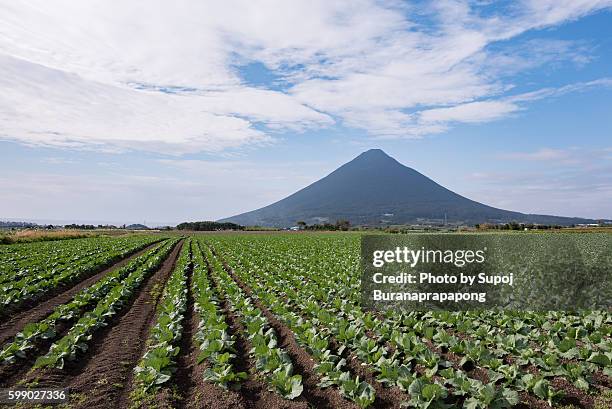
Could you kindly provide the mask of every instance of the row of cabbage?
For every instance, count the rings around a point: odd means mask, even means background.
[[[102,236],[96,237],[55,241],[48,241],[28,243],[20,243],[0,246],[0,264],[3,274],[0,278],[0,282],[22,277],[24,274],[52,269],[64,266],[70,256],[79,255],[90,254],[99,248],[116,242],[115,238]]]
[[[465,314],[472,315],[472,319],[463,322],[461,332],[443,329],[448,321],[436,320],[435,315],[454,316],[449,313],[418,313],[403,315],[392,314],[383,322],[379,323],[378,333],[389,334],[388,324],[398,324],[460,357],[460,365],[469,367],[476,365],[486,369],[490,383],[499,381],[518,390],[526,390],[550,402],[563,396],[562,392],[553,390],[547,379],[557,377],[564,378],[583,391],[597,393],[591,386],[597,372],[610,376],[610,315],[602,311],[588,311],[576,316],[554,313],[545,314],[527,313],[474,312]],[[485,320],[492,315],[504,318],[513,324],[509,331],[503,332],[504,325],[492,325]],[[531,315],[538,326],[525,324],[518,319],[512,320],[507,319],[517,315]],[[312,276],[318,281],[316,286],[326,286],[318,276]],[[472,331],[466,329],[466,323],[472,323]],[[482,325],[474,327],[474,323],[478,323],[480,317]],[[560,316],[557,321],[552,315]],[[319,296],[327,298],[327,293]],[[571,326],[580,323],[579,327]]]
[[[362,312],[358,306],[358,248],[353,238],[334,236],[326,239],[265,238],[236,240],[229,238],[217,242],[220,247],[227,247],[226,256],[246,271],[244,277],[260,294],[268,305],[282,304],[270,294],[276,293],[314,327],[328,331],[336,341],[345,346],[369,366],[385,386],[396,386],[410,393],[411,400],[408,404],[416,407],[429,405],[434,402],[462,401],[466,408],[511,406],[517,402],[517,391],[524,391],[552,403],[563,394],[550,386],[549,378],[562,377],[583,390],[594,392],[591,383],[596,372],[610,377],[610,314],[605,312],[589,312],[574,316],[526,313],[522,314],[490,313],[438,313],[414,313],[382,317]],[[465,369],[476,366],[487,373],[488,383],[473,379]],[[435,350],[450,351],[461,360],[453,362],[443,359]],[[417,367],[425,369],[422,374],[415,373]],[[299,338],[299,330],[293,330]]]
[[[159,268],[177,243],[179,239],[173,239],[163,243],[155,249],[144,255],[137,258],[124,267],[111,273],[100,281],[75,296],[72,301],[57,308],[55,312],[42,322],[46,324],[50,320],[63,320],[76,321],[61,338],[53,343],[46,354],[38,357],[33,367],[38,368],[53,367],[62,368],[67,361],[75,361],[87,350],[95,330],[107,325],[110,320],[121,312],[141,286],[145,279]],[[24,334],[20,333],[15,341],[19,342],[24,339]],[[54,339],[56,334],[51,330]]]
[[[207,362],[207,367],[203,375],[204,379],[217,385],[224,389],[237,389],[242,381],[248,377],[247,373],[236,370],[236,337],[231,331],[225,314],[223,310],[220,296],[209,274],[209,266],[204,257],[200,242],[195,242],[193,256],[193,275],[192,288],[194,299],[194,309],[199,323],[193,340],[198,349],[197,363]]]
[[[154,235],[127,235],[125,236],[101,236],[75,239],[14,244],[0,246],[0,283],[22,278],[27,275],[33,275],[53,271],[58,271],[69,266],[75,260],[79,260],[109,249],[115,248],[119,245],[124,246],[144,240],[154,240]]]
[[[78,358],[80,353],[85,352],[95,330],[104,326],[116,315],[121,311],[147,278],[160,267],[179,239],[174,239],[160,248],[160,250],[147,259],[145,263],[130,273],[116,285],[112,287],[106,295],[100,299],[92,310],[84,314],[68,332],[63,338],[52,344],[47,354],[38,358],[35,364],[36,368],[49,367],[62,368],[66,360],[72,361]]]
[[[136,404],[152,399],[163,386],[168,385],[176,371],[176,360],[180,350],[180,343],[183,336],[188,296],[188,290],[192,291],[194,312],[198,323],[192,341],[198,349],[197,363],[206,362],[205,369],[200,377],[225,389],[238,389],[242,381],[248,378],[248,373],[236,371],[236,336],[231,333],[226,314],[222,306],[222,300],[226,300],[230,311],[244,322],[243,336],[253,345],[249,353],[256,364],[256,369],[264,375],[270,390],[276,392],[286,399],[293,399],[299,396],[303,389],[300,375],[294,375],[291,359],[283,349],[277,347],[278,341],[275,333],[261,312],[235,283],[207,247],[200,244],[198,240],[188,239],[184,245],[174,270],[165,287],[157,311],[156,320],[150,331],[145,352],[135,370],[135,387],[131,397]],[[191,288],[188,280],[191,271]]]
[[[43,341],[51,341],[57,337],[60,326],[66,326],[78,319],[86,312],[90,310],[113,289],[121,285],[124,279],[143,266],[156,255],[164,252],[170,243],[166,242],[158,245],[147,252],[135,258],[123,267],[112,271],[97,282],[75,294],[71,300],[55,307],[51,314],[39,321],[26,324],[22,331],[17,334],[12,341],[4,345],[0,351],[0,363],[9,364],[21,359],[25,359],[30,353],[34,352]]]
[[[149,333],[146,350],[135,370],[135,387],[133,393],[133,399],[138,402],[154,395],[156,391],[169,381],[176,369],[176,358],[180,350],[179,345],[183,333],[184,321],[187,305],[188,291],[187,282],[191,264],[191,239],[187,239],[184,243],[174,268],[164,288],[161,299],[158,305],[156,320]]]
[[[238,277],[253,291],[253,296],[260,301],[282,322],[293,332],[295,338],[299,345],[306,349],[316,362],[315,369],[320,378],[319,387],[324,388],[336,386],[345,398],[354,402],[361,407],[369,407],[374,403],[376,396],[374,388],[367,382],[352,374],[348,367],[346,358],[342,356],[345,350],[344,344],[338,347],[330,332],[322,329],[291,309],[291,302],[281,296],[275,288],[269,286],[260,272],[255,276],[254,271],[230,255],[223,253],[223,257],[228,259]]]
[[[610,360],[612,356],[612,343],[610,339],[612,332],[612,316],[606,311],[583,311],[572,314],[557,312],[540,313],[522,312],[479,311],[454,313],[444,312],[414,313],[402,315],[392,314],[385,321],[391,324],[395,323],[414,330],[419,335],[431,339],[435,328],[436,343],[463,357],[462,364],[471,363],[486,368],[490,379],[497,380],[504,378],[512,382],[522,375],[522,383],[547,385],[545,378],[562,377],[583,391],[590,392],[596,374],[611,375]],[[309,277],[319,285],[330,285],[325,282],[325,277],[314,274]],[[547,389],[547,400],[555,397],[557,392]],[[358,305],[359,297],[353,292],[352,305]],[[519,367],[526,367],[531,374],[522,372]],[[358,262],[357,257],[353,257],[355,266]],[[343,299],[348,294],[342,294]]]
[[[132,393],[132,401],[139,406],[154,398],[160,389],[169,384],[176,370],[176,360],[180,350],[180,343],[184,333],[185,320],[189,290],[193,296],[193,306],[198,324],[197,330],[190,342],[194,342],[199,351],[197,359],[198,363],[208,361],[208,368],[199,376],[225,389],[237,388],[242,380],[248,378],[245,372],[235,372],[233,362],[236,357],[234,348],[235,338],[228,331],[229,327],[221,309],[218,295],[208,276],[208,269],[198,242],[187,239],[178,258],[175,268],[166,285],[158,309],[155,323],[152,327],[148,338],[146,351],[135,369],[135,387]],[[191,287],[187,284],[191,273]]]
[[[261,273],[271,268],[267,265],[259,265],[246,258],[235,262],[245,267],[247,272],[260,271],[258,280],[251,280],[252,286],[260,286],[262,295],[269,303],[272,291],[286,296],[286,301],[308,321],[307,325],[313,326],[320,332],[329,333],[337,343],[343,346],[361,361],[365,363],[376,376],[376,380],[386,387],[396,386],[401,390],[410,394],[411,399],[406,403],[414,407],[427,407],[435,401],[441,402],[447,399],[450,391],[439,378],[445,378],[447,386],[461,385],[462,389],[457,391],[459,397],[465,400],[467,407],[487,407],[493,403],[499,408],[510,407],[518,402],[518,394],[509,388],[495,388],[495,384],[484,384],[479,380],[471,378],[463,371],[458,368],[453,368],[451,363],[432,350],[413,332],[401,332],[388,327],[385,332],[390,335],[389,340],[380,336],[373,317],[363,313],[357,308],[340,299],[335,299],[333,303],[314,297],[308,286],[302,283],[298,294],[296,283],[291,281],[292,275],[280,270],[277,275]],[[423,368],[421,375],[415,370],[416,366]],[[449,397],[455,403],[454,397]]]
[[[241,289],[224,268],[219,259],[213,254],[208,246],[202,245],[202,249],[206,258],[210,264],[211,273],[216,283],[216,287],[227,302],[232,313],[236,315],[243,324],[242,334],[250,343],[252,347],[249,351],[249,355],[255,361],[255,369],[262,374],[269,387],[268,389],[277,393],[285,399],[294,399],[301,395],[303,388],[301,375],[293,373],[293,364],[289,355],[279,344],[277,336],[264,314],[253,302],[245,292]],[[239,375],[239,378],[244,378],[244,375]]]
[[[154,236],[133,236],[125,239],[108,239],[104,238],[80,239],[87,241],[82,246],[78,240],[69,240],[58,242],[57,249],[53,249],[54,256],[43,252],[36,252],[37,257],[29,259],[17,272],[8,272],[7,259],[0,259],[0,316],[5,311],[13,310],[26,302],[34,301],[46,293],[60,286],[76,281],[94,272],[99,271],[161,239]],[[33,252],[37,249],[28,249]],[[42,243],[33,243],[39,245]]]

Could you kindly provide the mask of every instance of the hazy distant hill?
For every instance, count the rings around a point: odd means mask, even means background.
[[[127,226],[126,225],[125,229],[132,230],[147,230],[150,228],[142,224],[131,224]]]
[[[39,226],[35,223],[16,221],[0,221],[0,228],[27,228],[36,227]]]
[[[348,219],[354,225],[432,223],[443,222],[445,218],[450,223],[462,222],[468,224],[488,222],[496,223],[513,221],[531,223],[564,225],[595,222],[588,219],[529,214],[509,211],[488,206],[461,196],[445,188],[415,170],[401,164],[379,149],[372,149],[365,152],[320,180],[281,200],[263,208],[220,220],[245,225],[256,225],[282,227],[293,226],[299,219],[311,224],[328,221],[332,223],[339,219]]]

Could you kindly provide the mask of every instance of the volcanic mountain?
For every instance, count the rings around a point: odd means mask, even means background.
[[[259,209],[220,220],[239,224],[281,227],[293,226],[300,220],[310,224],[348,220],[354,225],[409,224],[437,224],[446,222],[456,224],[496,223],[512,221],[530,223],[566,225],[595,222],[587,219],[529,214],[498,209],[469,199],[449,190],[413,169],[403,165],[379,149],[371,149],[361,154],[351,161],[343,165],[325,177],[281,200]]]

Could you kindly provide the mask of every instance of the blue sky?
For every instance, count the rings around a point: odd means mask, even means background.
[[[369,148],[378,148],[456,192],[490,205],[523,212],[612,219],[612,1],[437,2],[357,1],[347,8],[347,2],[230,2],[226,4],[187,2],[180,9],[165,3],[92,1],[14,3],[0,5],[0,188],[5,193],[0,204],[0,219],[13,219],[163,224],[225,217],[271,203],[316,180]]]

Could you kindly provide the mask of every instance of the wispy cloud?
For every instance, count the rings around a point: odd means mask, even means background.
[[[60,157],[47,157],[40,160],[44,163],[54,165],[72,165],[80,163],[80,160],[75,159],[71,159]]]
[[[485,122],[497,119],[505,116],[520,109],[517,105],[506,101],[478,101],[445,108],[441,108],[428,110],[420,112],[420,121],[424,123],[439,122],[444,123],[454,121],[469,123]]]
[[[610,155],[612,148],[596,149],[589,149],[575,147],[563,149],[543,148],[529,152],[514,152],[499,154],[499,159],[512,160],[531,161],[552,162],[553,168],[555,163],[562,166],[570,164],[580,165],[584,168],[589,168],[598,164],[605,163],[612,160],[612,155]],[[612,164],[607,165],[612,167]]]
[[[489,122],[514,113],[532,101],[577,89],[538,90],[512,98],[508,93],[512,87],[506,67],[513,67],[514,72],[553,62],[589,63],[589,47],[568,41],[547,40],[545,47],[528,44],[512,49],[490,47],[528,31],[561,24],[612,5],[612,1],[526,1],[492,11],[484,4],[451,0],[414,5],[392,1],[357,0],[348,7],[345,1],[272,1],[181,2],[181,6],[160,1],[59,0],[52,2],[39,0],[27,2],[6,2],[0,5],[0,137],[34,145],[113,151],[131,149],[176,154],[269,143],[277,132],[294,132],[339,125],[360,128],[377,137],[417,137],[446,130],[453,122]],[[237,67],[258,62],[286,84],[281,90],[252,85],[241,76]]]
[[[571,157],[571,153],[567,150],[559,149],[542,148],[534,152],[521,152],[511,153],[500,155],[501,158],[508,159],[513,159],[535,161],[550,161],[565,160]]]
[[[545,98],[557,97],[574,92],[582,92],[597,88],[608,88],[612,87],[612,78],[606,77],[595,80],[586,82],[579,82],[556,88],[545,88],[508,97],[505,100],[512,103],[529,102]]]

